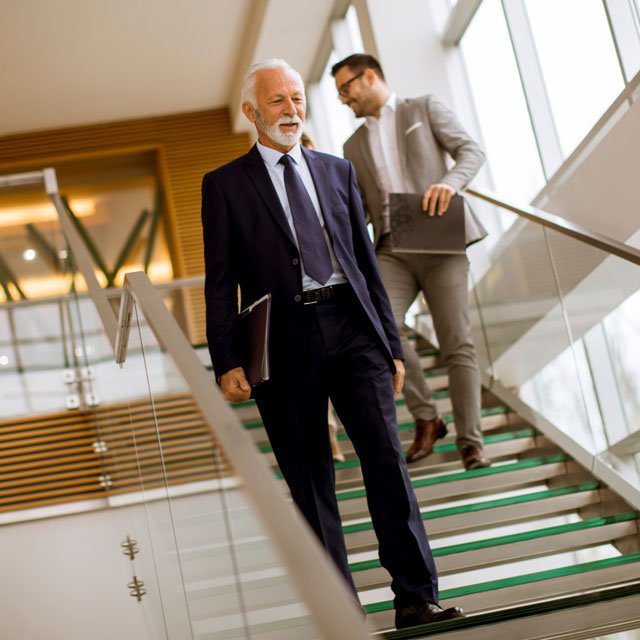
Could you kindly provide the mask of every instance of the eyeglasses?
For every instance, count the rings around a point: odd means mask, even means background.
[[[339,96],[346,97],[349,95],[349,85],[354,81],[364,75],[366,70],[363,70],[339,86],[337,89]]]

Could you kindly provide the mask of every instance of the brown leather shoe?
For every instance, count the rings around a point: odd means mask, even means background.
[[[483,451],[475,445],[468,445],[461,450],[461,455],[464,466],[466,470],[472,470],[472,469],[488,467],[492,464],[490,460],[484,456]]]
[[[408,452],[406,458],[407,462],[414,462],[429,456],[433,451],[434,445],[437,439],[443,438],[447,432],[447,428],[443,420],[439,417],[432,420],[417,419],[415,426],[415,439]]]
[[[401,629],[410,627],[466,617],[463,611],[460,607],[451,607],[447,609],[443,609],[437,605],[429,603],[401,608],[396,610],[395,621],[396,629]]]

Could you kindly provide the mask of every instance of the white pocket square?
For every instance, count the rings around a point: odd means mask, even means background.
[[[413,124],[408,128],[406,129],[405,134],[406,135],[407,135],[411,132],[419,127],[423,126],[423,123],[421,122],[417,122]]]

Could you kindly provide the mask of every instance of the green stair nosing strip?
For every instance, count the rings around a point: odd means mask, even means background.
[[[229,403],[232,408],[237,410],[242,408],[251,407],[255,406],[255,400],[251,399],[246,401],[235,403]]]
[[[424,370],[424,377],[427,379],[444,376],[448,375],[447,374],[447,370],[443,367],[437,367]],[[209,371],[213,371],[213,364],[204,364],[205,368]]]
[[[495,475],[537,467],[566,461],[569,458],[563,453],[541,457],[522,460],[519,462],[464,471],[433,477],[420,478],[412,481],[413,489],[476,478]],[[366,497],[366,489],[357,489],[340,493],[336,496],[338,501],[344,501]]]
[[[433,557],[441,557],[485,549],[498,547],[536,539],[540,539],[573,532],[577,532],[617,523],[632,521],[638,517],[635,512],[626,512],[611,516],[595,518],[578,522],[539,529],[466,543],[452,545],[433,550]],[[349,564],[350,572],[355,572],[381,568],[380,561],[376,559]]]
[[[483,436],[483,441],[485,445],[497,444],[515,440],[533,437],[536,433],[534,428],[528,427],[519,430],[494,434],[490,434]],[[358,459],[335,463],[335,469],[338,470],[361,466]],[[434,448],[434,453],[441,453],[458,450],[455,443],[448,443],[450,444],[436,445]],[[271,453],[273,448],[269,445],[260,445],[258,450],[262,453]]]
[[[486,445],[498,444],[504,442],[533,437],[535,434],[535,429],[531,428],[527,428],[516,431],[497,434],[490,434],[483,437],[483,443]],[[447,444],[437,445],[434,448],[434,454],[448,452],[457,450],[456,444],[452,442]],[[348,468],[361,465],[358,460],[339,462],[335,464],[335,469],[339,470],[344,468]]]
[[[537,616],[586,607],[640,595],[640,581],[619,587],[609,588],[589,593],[559,597],[552,600],[516,606],[474,615],[464,618],[383,633],[381,637],[387,640],[417,640],[446,631],[451,631],[491,625]]]
[[[489,407],[481,409],[481,417],[485,418],[500,415],[505,415],[512,412],[507,406],[502,405],[500,406]],[[245,421],[243,422],[245,429],[250,430],[264,428],[264,423],[260,420],[255,421]],[[401,431],[409,430],[413,428],[415,424],[414,419],[411,419],[400,422],[398,425],[398,430]],[[452,413],[449,412],[443,415],[443,419],[446,424],[452,424],[454,421]],[[338,440],[343,441],[348,440],[347,434],[342,432],[337,435]]]
[[[564,577],[581,574],[604,569],[632,564],[640,561],[640,552],[626,555],[574,565],[527,574],[471,585],[440,591],[440,599],[444,600],[533,583]],[[374,613],[393,610],[393,601],[384,601],[363,606],[366,613]]]
[[[591,481],[586,483],[514,496],[479,502],[425,512],[421,514],[423,520],[428,520],[497,508],[505,507],[530,502],[534,502],[598,489],[601,484],[597,481]],[[345,535],[374,529],[371,521],[361,523],[343,526],[343,531]]]
[[[251,399],[246,401],[235,403],[230,403],[230,405],[233,409],[238,410],[243,408],[255,406],[255,400]],[[437,400],[443,398],[448,397],[448,391],[440,391],[432,393],[432,397]],[[395,406],[403,406],[406,404],[406,400],[404,398],[400,398],[395,400]]]
[[[449,398],[450,394],[448,389],[440,389],[432,392],[432,400],[441,400]],[[251,399],[246,401],[237,403],[233,403],[229,405],[235,409],[240,409],[255,405],[255,400]],[[403,398],[399,398],[395,400],[395,406],[402,406],[406,405],[406,400]]]
[[[421,349],[416,351],[419,357],[434,356],[439,354],[438,350],[434,349]],[[208,342],[202,342],[198,343],[191,343],[192,348],[197,350],[199,349],[208,348]]]

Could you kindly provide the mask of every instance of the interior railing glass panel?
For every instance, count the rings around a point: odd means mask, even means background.
[[[135,305],[129,347],[140,347],[139,355],[128,356],[122,368],[132,385],[146,384],[145,402],[151,409],[152,417],[144,433],[135,421],[131,426],[137,442],[137,456],[143,493],[163,602],[180,599],[181,613],[187,615],[190,635],[180,637],[208,638],[237,637],[293,639],[318,637],[305,606],[291,584],[287,573],[269,541],[243,488],[242,479],[236,475],[219,443],[204,419],[184,379],[168,354],[161,349],[149,327],[140,308]],[[259,440],[267,440],[254,402],[247,402],[236,407],[238,416]],[[140,442],[147,437],[157,446],[158,458],[146,464]]]
[[[514,219],[497,243],[480,243],[470,250],[471,266],[470,302],[475,341],[482,369],[490,379],[496,380],[592,455],[614,468],[638,489],[640,485],[640,385],[640,321],[640,267],[628,260],[502,209],[494,217]],[[490,205],[484,202],[480,205],[485,212]]]

